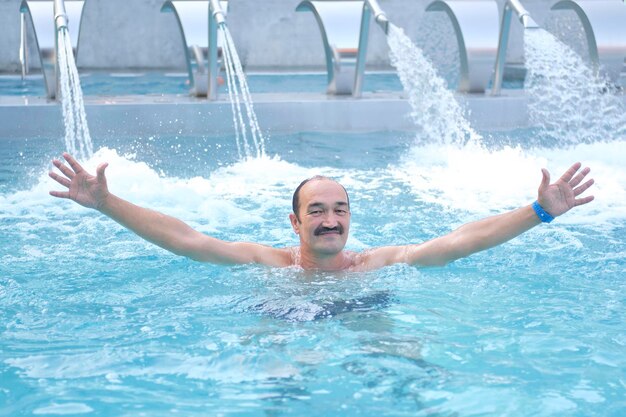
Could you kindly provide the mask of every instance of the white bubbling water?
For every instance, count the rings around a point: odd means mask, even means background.
[[[528,71],[526,86],[529,97],[529,115],[533,124],[541,127],[540,135],[534,140],[540,144],[554,146],[570,146],[582,143],[591,143],[603,141],[622,140],[626,137],[626,110],[622,100],[618,99],[608,87],[607,81],[597,76],[573,50],[545,30],[525,30],[525,54]]]
[[[92,157],[93,153],[93,146],[88,127],[83,100],[83,96],[72,48],[71,42],[67,28],[63,27],[57,32],[59,49],[58,61],[62,108],[64,120],[65,132],[65,141],[66,151],[81,160],[86,160]]]
[[[395,205],[407,189],[413,196],[416,204],[430,203],[456,215],[463,221],[501,212],[528,204],[534,200],[541,177],[540,168],[548,167],[554,181],[575,161],[579,160],[592,169],[591,175],[597,182],[585,195],[592,194],[596,197],[592,203],[576,209],[559,219],[559,223],[606,224],[626,218],[626,170],[623,165],[626,155],[623,142],[579,144],[568,149],[550,150],[526,150],[508,147],[492,151],[480,145],[468,145],[462,148],[451,145],[434,145],[412,148],[398,164],[374,169],[347,169],[328,167],[306,167],[274,157],[253,158],[214,170],[206,177],[181,178],[164,176],[149,166],[107,148],[100,149],[84,165],[89,172],[94,172],[99,162],[108,161],[107,180],[112,192],[139,205],[152,208],[183,219],[203,232],[227,231],[233,228],[251,226],[284,219],[284,229],[266,229],[264,238],[287,243],[294,240],[287,218],[291,210],[291,199],[293,191],[302,179],[321,174],[335,178],[345,186],[354,201],[354,210],[385,211],[375,206],[368,208],[373,198]],[[41,223],[53,228],[57,221],[50,222],[50,218],[75,220],[85,218],[85,209],[73,203],[64,203],[48,195],[48,190],[63,189],[42,171],[39,183],[31,189],[0,196],[0,216],[21,218],[25,234]],[[102,221],[96,213],[81,222]],[[359,241],[353,239],[350,243],[355,248],[363,247]],[[363,219],[356,215],[354,221],[358,223]]]
[[[397,166],[388,168],[389,177],[409,185],[418,200],[436,204],[447,210],[461,211],[481,215],[489,215],[528,204],[534,200],[541,177],[541,167],[549,168],[554,182],[574,162],[579,160],[591,167],[596,183],[585,195],[592,194],[597,198],[593,203],[573,211],[563,218],[564,223],[597,223],[626,217],[626,172],[623,168],[626,152],[624,141],[626,135],[624,107],[613,94],[602,92],[606,85],[591,73],[577,56],[545,31],[526,31],[532,116],[534,122],[543,127],[541,139],[526,134],[525,145],[546,144],[544,136],[552,137],[560,149],[542,148],[527,149],[507,147],[491,150],[483,145],[479,134],[473,130],[451,92],[422,53],[399,28],[390,25],[388,40],[392,64],[396,67],[412,108],[411,115],[418,130],[418,145],[413,147]]]
[[[285,244],[296,243],[288,218],[291,208],[292,193],[302,180],[318,174],[336,178],[347,187],[357,190],[367,188],[370,182],[368,177],[356,171],[325,167],[308,168],[273,157],[249,158],[215,170],[205,177],[182,178],[163,175],[144,162],[134,160],[132,156],[121,155],[114,149],[102,148],[82,164],[88,172],[95,173],[97,166],[104,161],[109,163],[106,174],[109,189],[118,196],[141,206],[150,208],[181,219],[202,232],[212,233],[273,222],[284,218],[284,228],[280,230],[265,227],[263,236],[257,234],[254,238],[263,241],[275,239]],[[47,172],[41,172],[39,183],[30,189],[0,196],[0,212],[9,217],[23,218],[26,224],[44,224],[65,234],[72,228],[68,225],[80,218],[83,225],[101,223],[102,215],[66,200],[62,201],[48,195],[49,190],[64,190],[61,186],[47,176]],[[351,236],[349,243],[353,248],[363,246]],[[30,233],[30,229],[37,226],[28,226],[24,231]]]
[[[463,110],[452,93],[447,87],[446,82],[440,77],[432,64],[427,60],[422,52],[404,33],[402,29],[390,23],[387,39],[389,45],[391,63],[397,70],[398,74],[408,98],[412,110],[410,115],[416,125],[418,142],[424,144],[454,144],[459,145],[480,140],[480,135],[474,131],[465,117]]]
[[[473,215],[483,216],[526,205],[534,201],[541,178],[541,168],[546,167],[551,174],[551,182],[556,181],[573,162],[579,161],[592,169],[588,177],[595,179],[595,184],[584,195],[594,195],[596,200],[585,206],[576,208],[559,219],[559,223],[582,223],[586,224],[603,223],[626,218],[626,170],[623,163],[626,158],[626,147],[622,141],[587,144],[579,144],[566,149],[526,149],[507,147],[493,151],[478,145],[468,145],[462,148],[436,145],[412,148],[396,168],[390,168],[394,177],[409,185],[419,200],[440,205],[444,210],[465,211]]]

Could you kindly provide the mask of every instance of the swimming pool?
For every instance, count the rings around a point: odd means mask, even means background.
[[[102,95],[107,96],[134,95],[156,95],[187,94],[189,87],[186,73],[140,72],[126,72],[110,73],[99,71],[80,71],[81,83],[84,94],[90,96]],[[327,73],[313,72],[304,72],[290,73],[286,77],[284,72],[260,72],[247,74],[251,93],[321,93],[326,91],[327,85]],[[0,91],[2,95],[34,97],[46,96],[42,74],[35,69],[23,79],[16,75],[0,75]],[[363,92],[392,91],[402,91],[402,86],[395,72],[383,71],[364,73]],[[520,89],[523,85],[523,76],[516,75],[505,79],[503,87],[509,89]],[[447,82],[455,89],[457,82],[458,74],[453,74]],[[226,94],[225,86],[221,93]]]
[[[186,73],[140,72],[119,72],[115,73],[82,71],[80,75],[81,79],[81,86],[85,95],[100,95],[109,96],[132,95],[156,95],[187,94],[189,87]],[[288,77],[283,73],[275,73],[267,72],[248,74],[247,78],[252,93],[320,93],[325,92],[327,84],[327,74],[319,72],[309,72],[291,73]],[[0,75],[0,89],[2,95],[25,96],[45,96],[45,89],[42,74],[34,70],[23,79],[19,76]],[[373,72],[365,75],[364,84],[364,91],[368,92],[379,91],[402,91],[402,86],[395,73],[391,72]],[[227,94],[224,86],[221,93]]]
[[[398,265],[367,274],[306,273],[296,270],[246,266],[226,267],[201,264],[177,257],[145,242],[104,217],[46,194],[55,187],[46,175],[49,159],[60,154],[61,138],[3,139],[0,143],[0,317],[0,416],[79,414],[99,416],[243,415],[616,416],[623,414],[626,390],[624,321],[626,314],[626,178],[624,141],[555,148],[526,148],[519,144],[532,130],[511,132],[492,132],[487,146],[415,145],[413,135],[405,132],[272,134],[267,145],[269,157],[239,161],[232,136],[174,137],[96,137],[96,156],[86,164],[92,171],[99,161],[109,161],[109,188],[132,201],[180,217],[203,232],[228,240],[251,240],[278,246],[297,244],[288,222],[291,193],[301,179],[319,173],[337,178],[350,192],[353,215],[352,234],[347,247],[358,250],[377,245],[417,242],[440,235],[465,222],[532,202],[544,165],[556,176],[575,159],[592,166],[596,201],[501,246],[441,268],[421,269]]]

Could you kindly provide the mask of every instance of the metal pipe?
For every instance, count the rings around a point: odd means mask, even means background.
[[[58,96],[57,92],[58,86],[58,76],[59,36],[64,28],[69,31],[69,15],[77,18],[77,27],[79,27],[84,1],[73,1],[68,4],[68,8],[63,0],[45,1],[37,1],[21,0],[20,12],[26,15],[34,28],[35,44],[41,64],[41,69],[44,76],[47,98],[54,99]],[[28,64],[29,60],[26,33],[24,33],[24,57],[26,72],[28,72]]]
[[[371,10],[374,16],[374,20],[377,22],[384,32],[386,34],[388,34],[388,29],[389,21],[385,13],[381,8],[376,0],[365,0],[366,4]]]
[[[364,73],[366,61],[369,33],[371,10],[367,5],[364,5],[362,15],[360,30],[358,52],[356,63],[354,84],[352,94],[356,99],[361,97]]]
[[[389,21],[384,12],[379,5],[376,0],[365,0],[362,16],[360,30],[358,51],[355,70],[355,79],[353,87],[352,95],[357,98],[361,97],[366,58],[369,36],[369,27],[371,14],[387,36],[388,32]]]
[[[28,48],[27,39],[25,14],[21,12],[20,17],[20,38],[19,57],[21,68],[21,76],[23,81],[25,79],[26,75],[29,71],[28,56]]]
[[[222,8],[219,0],[210,0],[209,3],[208,54],[207,58],[208,62],[207,98],[210,100],[217,100],[218,86],[217,79],[219,74],[218,59],[218,47],[217,43],[218,35],[218,27],[226,27],[225,14]]]
[[[217,24],[220,25],[225,23],[225,14],[220,4],[220,0],[210,0],[209,4],[210,12],[214,19]]]
[[[68,19],[65,7],[65,4],[63,0],[54,0],[53,6],[53,10],[55,27],[58,32],[61,28],[67,28],[68,24]]]
[[[518,0],[508,0],[504,8],[509,7],[515,11],[520,21],[525,29],[534,28],[539,28],[535,21],[531,18],[529,13],[522,5]]]
[[[503,74],[505,62],[506,48],[508,42],[512,9],[505,5],[502,18],[495,66],[494,71],[494,77],[491,90],[491,95],[494,96],[500,95],[503,78]]]
[[[201,48],[197,45],[192,45],[190,48],[196,62],[197,73],[200,74],[204,74],[206,70],[205,68],[204,59],[203,53]]]
[[[62,29],[68,30],[68,20],[64,0],[54,0],[53,5],[53,10],[55,30],[55,89],[54,98],[58,100],[61,96],[60,74],[59,61],[59,48],[65,47],[63,45],[59,45],[59,37]]]
[[[491,95],[495,96],[500,95],[503,78],[504,68],[506,56],[506,51],[508,43],[512,13],[515,12],[524,28],[525,29],[535,29],[539,28],[535,21],[531,18],[529,13],[521,4],[518,0],[508,0],[505,4],[501,23],[498,47],[494,72],[494,77],[491,91]]]

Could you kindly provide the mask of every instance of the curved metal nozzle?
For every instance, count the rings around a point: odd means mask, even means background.
[[[512,9],[517,15],[520,21],[525,29],[538,28],[540,27],[537,24],[531,17],[529,13],[522,5],[519,0],[508,0],[505,7]]]
[[[375,20],[380,26],[386,35],[387,34],[388,34],[389,21],[384,13],[377,16],[375,16]]]
[[[62,28],[67,28],[68,24],[68,19],[65,7],[64,0],[54,0],[53,7],[54,21],[56,30],[58,31]]]
[[[211,14],[218,25],[225,24],[225,14],[222,8],[221,9],[220,1],[218,0],[210,0],[209,5]]]
[[[538,29],[539,25],[527,14],[527,15],[522,16],[521,15],[520,20],[525,29]]]
[[[371,10],[374,16],[375,21],[377,22],[386,35],[388,32],[389,21],[384,11],[380,7],[376,0],[365,0],[367,5]]]

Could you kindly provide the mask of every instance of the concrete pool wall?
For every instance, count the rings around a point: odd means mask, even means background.
[[[164,0],[86,0],[78,57],[79,70],[99,69],[115,71],[152,70],[172,69],[184,71],[185,66],[178,27],[173,16],[159,12]],[[315,19],[308,14],[294,12],[299,0],[230,0],[228,23],[244,65],[248,71],[286,71],[305,70],[324,71],[325,65],[323,46]],[[327,95],[320,93],[254,94],[253,98],[261,127],[269,132],[308,131],[411,131],[415,128],[409,116],[410,109],[405,96],[400,92],[367,93],[360,99]],[[85,100],[88,123],[93,135],[137,135],[170,134],[190,135],[232,132],[232,116],[226,93],[215,102],[189,97],[182,90],[180,95],[107,97],[87,96]],[[47,137],[64,135],[60,105],[42,98],[5,96],[0,92],[0,137]],[[528,126],[527,102],[523,90],[510,90],[499,97],[477,94],[457,95],[460,102],[467,107],[469,120],[474,128],[481,130],[522,128]],[[3,33],[0,37],[0,74],[19,74],[19,0],[0,0],[0,21]],[[412,39],[417,36],[419,22],[430,0],[378,0],[392,22],[403,28]],[[387,45],[382,32],[373,25],[370,35],[367,70],[390,70]],[[513,25],[506,62],[513,67],[523,61],[522,31],[520,25]],[[524,5],[540,25],[548,18],[552,2],[525,0]],[[501,14],[504,1],[497,0]],[[39,71],[33,61],[33,75]],[[432,37],[442,36],[440,32],[434,31]]]
[[[79,47],[78,66],[85,69],[181,68],[185,65],[178,28],[173,15],[159,12],[164,0],[87,0],[85,4],[82,31]],[[301,0],[230,0],[228,23],[243,63],[248,70],[307,69],[324,69],[325,64],[323,46],[315,19],[309,13],[298,13],[294,10]],[[20,69],[18,53],[20,36],[20,0],[0,0],[0,73],[18,73]],[[426,7],[432,0],[379,0],[380,4],[394,24],[404,29],[409,37],[413,39],[417,36],[420,22]],[[371,30],[368,52],[368,68],[389,69],[387,45],[381,30]],[[522,30],[513,24],[507,61],[513,63],[522,63]],[[524,0],[524,5],[540,24],[548,16],[552,2],[537,0]],[[497,0],[500,13],[502,13],[504,0]]]
[[[266,132],[320,131],[327,132],[412,131],[416,129],[409,116],[410,106],[401,93],[366,93],[363,98],[333,97],[322,94],[300,93],[254,95],[254,106],[262,130]],[[234,129],[230,104],[226,97],[214,102],[183,96],[136,96],[98,97],[86,96],[85,103],[88,122],[92,136],[123,135],[149,136],[154,135],[203,135],[232,133]],[[0,127],[0,137],[28,138],[62,136],[64,131],[61,105],[38,98],[10,97],[0,97],[0,119],[4,120]],[[498,97],[491,97],[483,95],[459,95],[459,100],[468,107],[470,121],[476,129],[510,129],[528,126],[528,119],[525,96],[520,91],[515,94]]]

